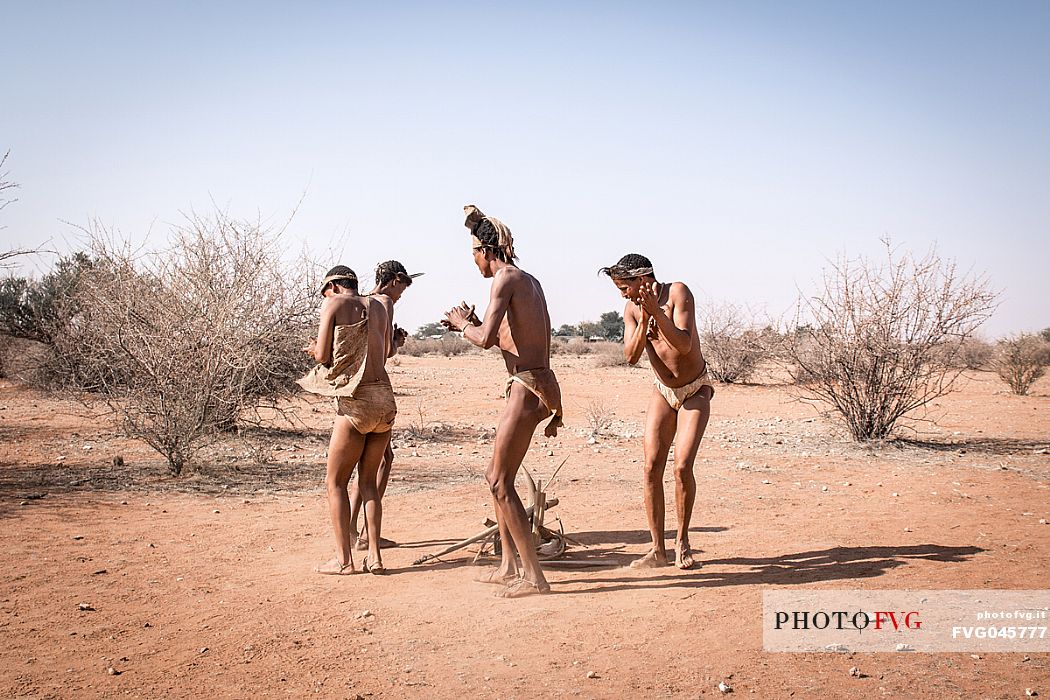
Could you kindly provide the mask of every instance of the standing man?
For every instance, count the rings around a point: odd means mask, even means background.
[[[306,391],[336,398],[337,413],[328,450],[326,484],[329,508],[336,544],[336,557],[315,569],[322,574],[348,574],[354,572],[349,524],[350,508],[347,486],[355,466],[360,462],[359,484],[364,504],[370,544],[364,567],[373,574],[385,573],[379,549],[382,513],[376,482],[377,473],[390,439],[390,432],[396,416],[396,404],[385,366],[392,342],[390,322],[385,305],[375,297],[359,295],[357,275],[347,266],[337,266],[328,272],[321,285],[322,302],[318,334],[305,349],[319,364],[298,382]]]
[[[655,385],[648,404],[644,446],[645,466],[644,500],[653,547],[646,555],[630,564],[634,568],[649,568],[669,565],[664,540],[664,508],[663,475],[670,446],[678,435],[675,457],[675,498],[678,527],[675,546],[675,565],[688,570],[694,563],[688,537],[689,524],[696,493],[696,483],[692,467],[710,415],[710,404],[714,391],[699,344],[693,295],[685,284],[680,282],[661,283],[656,280],[651,262],[640,254],[627,254],[614,265],[599,270],[611,278],[623,298],[629,300],[624,309],[625,329],[625,356],[630,365],[637,363],[644,349],[655,376]]]
[[[389,356],[396,354],[407,338],[407,332],[393,323],[395,303],[399,300],[404,292],[412,284],[413,279],[425,273],[409,274],[403,264],[395,259],[378,264],[375,271],[375,287],[369,295],[383,303],[387,310],[392,327],[392,343]],[[358,478],[350,489],[350,528],[351,536],[355,541],[355,548],[361,552],[369,549],[367,532],[359,532],[357,527],[362,501]],[[377,477],[378,498],[382,500],[387,486],[394,456],[392,446],[388,444]],[[397,543],[384,538],[379,544],[383,547],[396,547]]]
[[[482,322],[465,303],[446,312],[444,324],[463,333],[466,339],[484,350],[498,344],[510,375],[505,390],[507,402],[496,432],[493,455],[486,476],[493,497],[502,545],[502,560],[500,566],[483,574],[477,580],[506,586],[497,593],[497,597],[513,598],[549,592],[550,588],[541,570],[528,517],[514,486],[515,476],[528,449],[536,427],[545,418],[554,415],[544,432],[552,437],[563,422],[560,389],[549,362],[551,332],[549,314],[541,285],[534,277],[517,267],[512,234],[507,226],[493,217],[487,217],[473,205],[465,206],[466,226],[470,229],[474,262],[484,278],[492,280],[489,305]],[[516,555],[520,556],[522,569],[519,574]]]

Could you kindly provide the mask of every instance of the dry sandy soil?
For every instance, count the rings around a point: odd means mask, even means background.
[[[622,566],[648,549],[641,490],[641,431],[650,382],[646,370],[596,366],[592,357],[555,357],[567,401],[567,427],[557,439],[537,438],[525,463],[541,477],[569,457],[551,492],[567,533],[582,543],[567,554],[602,566],[549,569],[552,595],[511,601],[494,598],[492,587],[472,582],[472,553],[464,551],[420,567],[411,561],[477,531],[491,511],[483,476],[501,403],[502,363],[488,354],[450,358],[404,358],[390,371],[399,396],[395,473],[386,501],[384,534],[402,544],[383,554],[391,575],[321,576],[311,572],[332,550],[322,483],[326,431],[332,417],[327,404],[302,401],[293,407],[303,424],[259,430],[201,453],[198,473],[171,479],[154,453],[119,436],[108,421],[77,406],[9,383],[0,385],[0,612],[0,696],[7,697],[625,697],[720,697],[719,681],[746,697],[1024,697],[1026,687],[1050,697],[1050,654],[768,653],[761,646],[762,591],[775,588],[944,589],[1047,589],[1050,501],[1050,377],[1027,397],[1010,396],[994,374],[972,373],[906,436],[910,438],[870,449],[851,444],[832,420],[793,398],[790,387],[773,384],[719,387],[697,468],[698,494],[691,538],[703,565],[695,570],[633,571]],[[589,412],[612,419],[594,444],[589,443]]]

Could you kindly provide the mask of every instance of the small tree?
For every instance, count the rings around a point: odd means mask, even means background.
[[[606,339],[612,341],[622,341],[624,336],[625,322],[620,313],[614,310],[607,312],[601,314],[598,324],[600,328],[600,335]]]
[[[934,248],[922,258],[897,254],[886,240],[886,260],[882,263],[841,258],[825,271],[822,290],[800,302],[799,316],[808,315],[809,332],[795,334],[789,352],[797,368],[802,395],[825,402],[838,412],[856,441],[886,438],[901,417],[949,392],[961,371],[951,348],[958,348],[994,310],[996,296],[983,279],[957,273],[954,262],[942,260]]]
[[[1016,336],[1000,340],[996,349],[995,368],[997,373],[1010,387],[1016,395],[1026,395],[1034,382],[1043,376],[1050,361],[1050,345],[1041,336],[1023,333]]]
[[[424,325],[418,328],[414,336],[419,339],[423,339],[430,338],[434,336],[442,336],[449,331],[441,322],[433,322]]]
[[[257,223],[234,221],[221,212],[210,218],[192,217],[173,230],[170,249],[144,255],[132,254],[98,226],[89,230],[96,264],[78,280],[74,294],[78,309],[66,333],[53,338],[56,359],[69,358],[82,371],[81,384],[94,390],[119,415],[126,434],[146,442],[165,457],[173,474],[179,474],[196,450],[235,424],[242,413],[292,391],[294,379],[306,369],[309,359],[300,349],[311,330],[317,298],[307,269],[289,269],[280,261],[279,235],[261,230]]]
[[[741,308],[728,302],[714,306],[701,315],[699,326],[701,347],[712,376],[719,381],[727,383],[745,382],[752,377],[760,362],[769,356],[770,350],[757,326]]]

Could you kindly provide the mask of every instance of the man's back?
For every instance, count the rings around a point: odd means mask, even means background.
[[[326,300],[332,305],[331,310],[334,326],[354,325],[367,318],[368,338],[368,356],[361,382],[368,382],[387,379],[385,363],[389,346],[390,325],[386,306],[379,300],[373,297],[344,294],[338,294]]]
[[[510,295],[507,312],[500,326],[498,342],[510,375],[523,370],[545,368],[549,367],[550,329],[550,320],[543,290],[538,280],[515,266],[506,266],[494,276],[493,286],[501,285]]]

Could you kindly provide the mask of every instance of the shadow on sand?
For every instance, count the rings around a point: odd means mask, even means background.
[[[932,544],[901,546],[837,547],[765,557],[737,557],[718,559],[705,559],[701,551],[697,557],[698,567],[688,571],[667,568],[625,572],[624,576],[597,578],[590,577],[556,582],[555,586],[583,586],[572,590],[557,591],[563,594],[592,593],[633,590],[682,588],[686,589],[746,585],[794,585],[825,581],[873,578],[913,561],[928,561],[946,563],[960,563],[985,550],[974,546],[955,547]],[[606,555],[621,561],[626,557],[614,550],[618,548],[606,550]],[[735,571],[711,571],[715,566],[741,568]],[[592,556],[598,552],[588,550]]]

